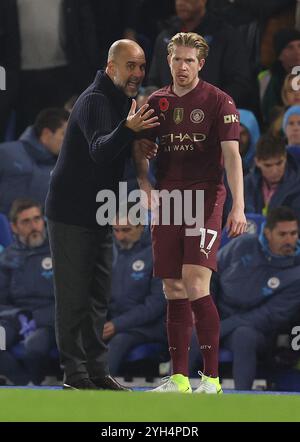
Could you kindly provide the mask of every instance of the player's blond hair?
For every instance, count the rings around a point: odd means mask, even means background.
[[[168,54],[171,56],[174,50],[174,46],[182,46],[191,48],[195,48],[197,51],[197,58],[199,61],[206,58],[208,54],[209,50],[209,46],[208,45],[203,37],[196,33],[191,32],[187,33],[181,32],[173,36],[168,45]]]

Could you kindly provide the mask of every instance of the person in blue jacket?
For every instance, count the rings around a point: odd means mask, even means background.
[[[218,252],[218,273],[214,282],[214,290],[221,319],[221,327],[220,332],[221,346],[233,352],[233,375],[236,389],[243,390],[250,390],[255,377],[258,356],[269,351],[269,345],[277,334],[291,325],[293,320],[300,315],[300,256],[299,227],[297,217],[291,209],[286,207],[280,207],[270,210],[267,216],[265,225],[259,237],[247,234],[231,241]]]
[[[238,109],[240,116],[240,143],[239,147],[243,166],[243,170],[244,176],[250,171],[254,164],[254,159],[255,155],[256,145],[260,136],[260,131],[259,126],[257,120],[255,116],[251,111],[244,109]]]
[[[300,220],[300,166],[293,156],[286,151],[285,143],[283,139],[277,138],[269,134],[265,134],[259,140],[256,147],[256,151],[255,160],[256,166],[245,178],[244,183],[245,213],[257,213],[266,215],[269,209],[284,205],[293,209]]]
[[[0,212],[8,215],[13,201],[18,198],[31,198],[44,206],[50,178],[50,174],[55,165],[63,139],[69,114],[66,110],[57,108],[49,108],[40,112],[32,126],[28,127],[17,141],[7,142],[0,144]]]
[[[137,345],[149,342],[156,342],[166,345],[165,324],[166,301],[163,292],[161,279],[152,276],[153,267],[151,237],[148,226],[139,225],[131,225],[129,217],[121,216],[116,219],[113,229],[114,237],[114,251],[111,298],[108,311],[108,319],[104,326],[103,339],[108,341],[108,360],[111,375],[118,375],[129,351]],[[131,205],[128,203],[129,213]]]
[[[0,254],[0,326],[4,327],[6,334],[6,346],[7,352],[0,351],[0,372],[16,383],[20,383],[21,378],[25,383],[27,379],[37,384],[43,380],[44,367],[50,350],[55,346],[54,319],[54,297],[52,263],[41,205],[29,199],[19,199],[14,201],[10,214],[11,224],[16,240]],[[25,351],[25,366],[28,374],[21,373],[11,355],[8,354],[11,348],[23,340]]]
[[[300,105],[294,105],[287,109],[283,117],[282,128],[287,140],[287,148],[288,152],[292,154],[299,163],[300,161]]]
[[[259,126],[257,120],[255,116],[251,111],[244,109],[238,109],[240,116],[240,136],[239,149],[242,160],[243,173],[245,177],[254,166],[254,161],[256,149],[256,144],[260,136],[260,131]],[[223,209],[223,225],[225,225],[227,218],[232,206],[232,198],[229,186],[227,180],[226,173],[224,176],[224,182],[226,189],[227,194]]]

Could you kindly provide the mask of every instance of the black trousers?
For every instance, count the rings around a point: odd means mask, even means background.
[[[98,230],[55,222],[48,220],[48,227],[54,274],[54,284],[56,304],[56,337],[62,365],[65,372],[65,381],[75,381],[87,377],[100,377],[108,375],[107,348],[102,339],[103,327],[106,320],[109,296],[110,292],[112,256],[112,234],[110,226],[104,227]]]

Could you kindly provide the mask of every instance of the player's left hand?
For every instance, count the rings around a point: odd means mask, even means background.
[[[154,142],[148,139],[143,138],[143,139],[136,140],[135,143],[137,143],[139,150],[140,148],[142,152],[145,157],[149,160],[153,159],[157,154],[158,149],[158,145]]]
[[[236,208],[232,208],[228,216],[226,226],[227,231],[230,238],[236,237],[246,232],[247,224],[246,218],[243,210],[241,209]]]
[[[103,340],[106,340],[112,337],[115,333],[115,328],[114,324],[110,321],[109,321],[104,324],[103,333]]]

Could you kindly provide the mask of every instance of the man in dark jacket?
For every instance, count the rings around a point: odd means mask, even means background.
[[[7,350],[19,342],[23,341],[25,352],[25,361],[28,379],[38,384],[43,380],[43,371],[50,349],[55,346],[54,320],[54,299],[52,273],[52,263],[41,206],[32,200],[24,199],[14,201],[10,215],[12,227],[16,240],[0,254],[0,325],[6,329],[6,346]],[[19,383],[21,375],[16,363],[11,356],[0,351],[0,374],[4,374],[12,380]],[[23,381],[27,376],[23,374]],[[11,369],[12,365],[16,371]]]
[[[284,140],[278,139],[266,133],[259,139],[256,149],[255,161],[256,165],[255,169],[246,176],[244,182],[245,208],[245,213],[258,213],[266,215],[269,209],[284,205],[292,208],[300,220],[300,169],[298,164],[291,154],[287,153]]]
[[[220,333],[221,345],[233,352],[233,373],[236,389],[247,390],[251,388],[256,373],[257,357],[267,351],[273,337],[283,329],[289,326],[300,311],[300,297],[299,293],[300,279],[300,244],[298,238],[299,230],[297,218],[291,209],[280,207],[269,211],[263,232],[261,236],[245,235],[230,242],[219,251],[218,260],[218,281],[215,288],[215,292],[219,311],[221,318],[221,329]]]
[[[18,198],[25,197],[33,199],[44,206],[47,192],[49,184],[50,174],[55,165],[61,146],[69,114],[68,112],[63,109],[50,108],[43,111],[36,118],[34,125],[27,128],[18,141],[9,142],[0,144],[0,212],[8,215],[13,201]]]
[[[80,389],[124,389],[109,374],[106,348],[102,338],[103,325],[106,319],[110,282],[112,243],[111,226],[97,218],[97,193],[102,190],[108,190],[110,194],[118,195],[119,182],[123,176],[125,160],[130,153],[131,144],[138,132],[156,126],[157,117],[151,117],[152,110],[146,111],[148,105],[144,105],[140,110],[136,112],[136,100],[131,100],[137,93],[145,74],[145,58],[142,48],[136,43],[129,40],[119,40],[112,45],[109,51],[106,72],[98,72],[94,82],[77,100],[71,114],[61,152],[52,176],[46,205],[51,249],[54,263],[54,276],[57,307],[57,338],[61,359],[65,372],[65,388]]]
[[[120,368],[130,350],[136,345],[149,342],[156,342],[167,345],[166,339],[164,319],[166,308],[166,302],[163,292],[161,280],[152,276],[153,268],[151,238],[148,226],[139,225],[133,225],[125,218],[121,220],[119,218],[113,228],[115,238],[112,280],[112,291],[108,314],[109,319],[104,326],[103,336],[105,340],[109,339],[108,352],[109,367],[111,374],[116,375],[120,374]]]
[[[249,62],[246,52],[238,32],[206,10],[206,0],[176,0],[176,10],[177,16],[172,18],[167,29],[161,32],[158,36],[155,45],[153,57],[148,80],[148,84],[155,85],[159,87],[165,86],[171,82],[170,70],[167,61],[167,46],[172,36],[181,31],[190,32],[195,32],[203,36],[206,40],[210,47],[208,58],[201,72],[201,78],[220,88],[229,94],[235,101],[238,106],[247,108],[249,104],[249,97],[251,84]]]

